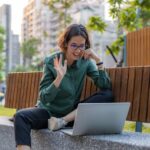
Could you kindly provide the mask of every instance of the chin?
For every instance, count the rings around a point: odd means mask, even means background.
[[[73,59],[75,60],[77,60],[81,57],[77,56],[74,56]]]

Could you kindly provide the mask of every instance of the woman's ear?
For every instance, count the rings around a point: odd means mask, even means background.
[[[68,45],[65,41],[64,47],[65,46],[66,49],[68,47]]]

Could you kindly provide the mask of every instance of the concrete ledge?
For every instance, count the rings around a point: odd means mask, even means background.
[[[109,135],[89,136],[72,137],[61,132],[62,131],[52,132],[47,129],[43,129],[45,130],[32,131],[32,150],[150,150],[150,134],[132,133],[126,133],[126,132],[119,135]],[[5,117],[0,117],[0,150],[15,150],[14,130],[13,123],[12,123]]]

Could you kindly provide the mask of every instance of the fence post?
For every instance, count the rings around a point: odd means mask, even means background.
[[[136,122],[136,125],[135,132],[142,132],[142,122]]]

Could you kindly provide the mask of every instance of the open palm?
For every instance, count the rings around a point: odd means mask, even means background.
[[[56,69],[57,73],[57,77],[62,78],[63,78],[66,73],[67,69],[67,60],[64,61],[64,66],[62,63],[62,56],[61,54],[59,60],[57,56],[54,58],[54,68]]]

